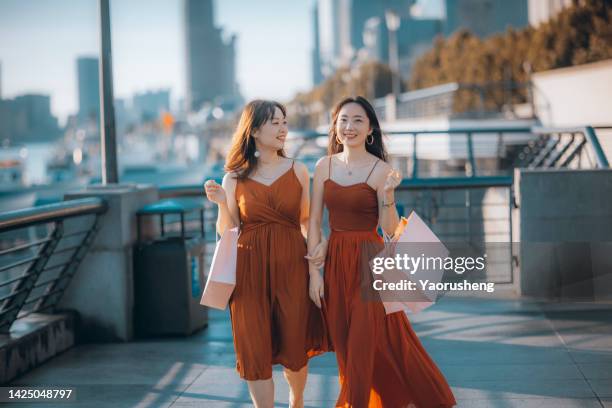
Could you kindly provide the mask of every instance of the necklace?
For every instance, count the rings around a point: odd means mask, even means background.
[[[261,171],[256,171],[256,174],[263,178],[263,179],[270,180],[274,179],[275,177],[276,176],[269,177],[265,176]]]
[[[353,175],[353,170],[362,168],[370,164],[371,163],[367,162],[366,163],[361,165],[353,166],[353,168],[352,170],[349,166],[348,159],[346,158],[343,160],[339,158],[341,162],[345,165],[348,175],[351,176]]]
[[[271,180],[277,177],[273,175],[274,176],[268,177],[270,176],[265,176],[263,172],[261,171],[262,169],[261,164],[264,164],[260,162],[261,163],[258,163],[255,173],[267,180]],[[279,159],[275,160],[275,167],[278,167],[278,165]]]

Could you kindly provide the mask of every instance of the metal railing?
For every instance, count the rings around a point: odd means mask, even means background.
[[[435,137],[447,137],[448,141],[445,144],[449,149],[448,158],[462,161],[465,175],[471,177],[475,177],[480,174],[477,164],[477,157],[501,158],[506,155],[505,147],[525,143],[533,138],[530,127],[502,127],[492,128],[483,128],[427,130],[418,130],[386,132],[390,137],[397,136],[408,136],[407,144],[404,155],[411,157],[411,170],[410,177],[418,180],[423,170],[420,165],[422,158],[421,152],[428,150],[432,153],[436,148],[440,149],[441,140],[436,140]],[[500,163],[494,169],[487,169],[491,172],[502,170]]]
[[[85,198],[31,208],[7,212],[0,214],[0,333],[9,333],[12,324],[17,320],[31,314],[46,311],[53,312],[82,260],[91,246],[99,227],[99,216],[107,210],[107,203],[98,198]]]
[[[473,276],[473,278],[500,284],[510,284],[514,282],[513,276],[514,252],[513,254],[512,212],[515,202],[512,188],[513,176],[477,176],[475,177],[452,177],[409,179],[404,180],[396,190],[396,199],[399,215],[408,216],[412,210],[428,223],[437,236],[448,245],[453,243],[462,248],[468,247],[480,253],[490,252],[486,269],[481,276]]]
[[[502,161],[511,153],[514,146],[523,146],[536,139],[530,127],[518,126],[513,127],[490,127],[461,129],[413,130],[390,131],[384,132],[391,147],[391,160],[398,160],[404,158],[408,160],[404,170],[408,170],[406,176],[413,179],[421,178],[423,173],[427,173],[427,162],[453,160],[458,163],[455,169],[447,171],[448,175],[456,176],[463,175],[472,177],[493,173],[499,173],[504,171]],[[307,144],[320,137],[327,137],[329,135],[313,131],[292,132],[288,142],[294,145],[289,154],[297,158],[305,148]],[[494,168],[484,169],[478,169],[478,159],[485,157],[492,158],[499,161]],[[395,141],[399,141],[400,148],[392,146],[398,145]],[[426,174],[428,178],[433,174]]]
[[[497,127],[441,129],[437,130],[405,130],[385,132],[390,145],[398,144],[402,147],[392,149],[391,160],[408,159],[406,164],[407,176],[412,179],[429,178],[436,175],[428,168],[433,162],[444,163],[448,160],[454,160],[454,169],[449,169],[446,175],[453,176],[465,175],[471,177],[486,175],[510,175],[513,168],[609,168],[609,163],[599,142],[595,129],[590,126],[571,128],[553,128],[514,126],[516,127]],[[289,151],[290,155],[297,157],[305,150],[308,144],[320,137],[327,138],[327,134],[314,131],[293,131],[287,143],[292,147]],[[490,163],[484,163],[488,158]]]
[[[532,168],[609,168],[609,163],[599,141],[595,129],[590,126],[571,128],[554,128],[534,127],[531,131],[539,138],[527,144],[517,157],[516,166]],[[587,165],[583,164],[584,159],[588,161]]]
[[[399,95],[396,105],[395,119],[411,119],[438,116],[442,115],[453,117],[470,117],[479,118],[501,114],[505,108],[511,109],[517,101],[517,92],[525,92],[525,102],[529,102],[531,95],[529,90],[530,84],[511,81],[497,81],[484,83],[461,83],[453,82],[407,92]],[[387,120],[386,110],[387,98],[379,98],[374,100],[374,106],[381,121]],[[534,110],[532,105],[531,112],[533,117]]]

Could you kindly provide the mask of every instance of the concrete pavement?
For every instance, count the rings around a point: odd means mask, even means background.
[[[445,297],[430,309],[411,318],[415,329],[429,352],[449,381],[460,407],[555,407],[612,407],[612,304],[542,303],[526,300]],[[128,343],[77,346],[13,382],[12,385],[72,387],[76,389],[77,402],[60,404],[22,403],[17,406],[100,407],[251,407],[247,387],[236,374],[230,325],[227,313],[211,312],[211,320],[209,328],[188,338],[168,338]],[[307,407],[333,407],[338,390],[337,370],[334,355],[329,353],[312,359],[305,398]],[[280,367],[275,367],[276,407],[288,407],[288,390]]]

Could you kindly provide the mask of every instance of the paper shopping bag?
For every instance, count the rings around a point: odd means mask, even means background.
[[[200,303],[202,305],[223,310],[227,308],[228,302],[235,286],[236,280],[237,247],[239,234],[239,228],[236,227],[225,231],[220,239],[217,243],[209,271],[208,278],[202,296]]]
[[[394,247],[394,254],[404,250],[417,251],[420,253],[411,253],[410,256],[421,256],[421,253],[429,257],[439,257],[443,259],[448,256],[449,251],[422,219],[413,210],[408,218],[402,218],[393,236],[389,240]],[[415,300],[405,301],[397,301],[383,302],[387,314],[402,311],[416,313],[432,305],[435,301],[438,295],[437,291],[427,289],[423,290],[419,282],[425,280],[431,283],[436,283],[441,281],[445,270],[441,269],[437,270],[418,270],[413,273],[406,271],[399,271],[406,275],[402,278],[416,283],[417,290],[410,297]],[[422,253],[419,248],[423,249]]]

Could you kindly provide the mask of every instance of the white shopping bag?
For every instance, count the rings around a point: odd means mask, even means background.
[[[225,231],[217,243],[209,271],[207,282],[200,302],[201,305],[207,306],[223,310],[227,308],[228,302],[235,287],[236,277],[237,248],[239,233],[239,228],[236,227]]]

